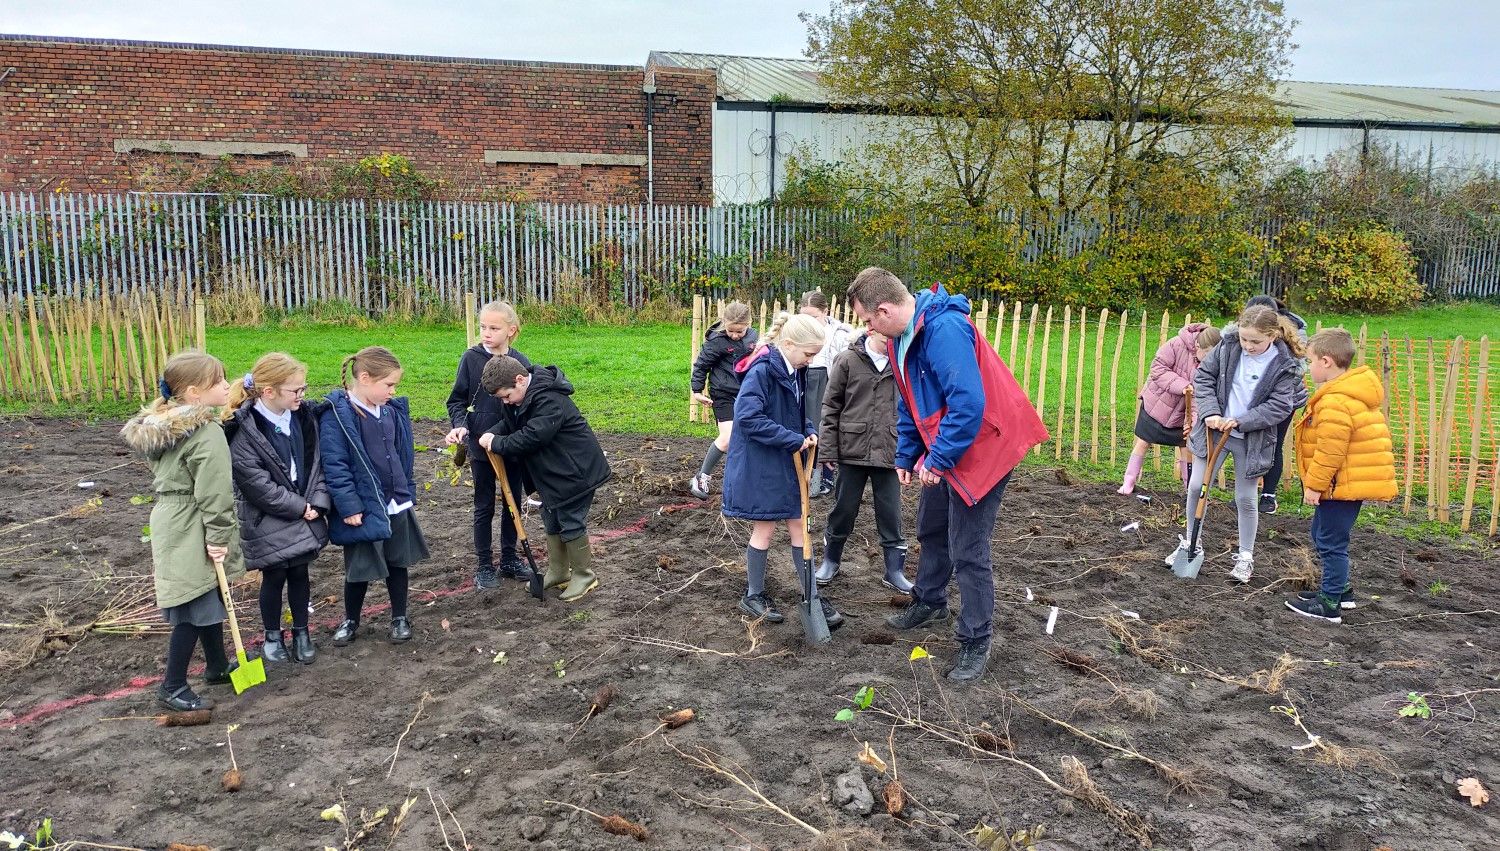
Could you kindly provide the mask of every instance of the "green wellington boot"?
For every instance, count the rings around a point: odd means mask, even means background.
[[[548,564],[543,580],[544,589],[568,585],[570,578],[570,573],[565,546],[560,536],[548,534],[546,538]]]
[[[560,599],[565,602],[576,601],[598,586],[599,582],[592,569],[592,554],[588,538],[586,534],[564,544],[567,559],[571,572],[571,579],[567,587],[560,595]]]

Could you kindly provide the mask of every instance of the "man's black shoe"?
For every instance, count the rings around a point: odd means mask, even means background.
[[[913,603],[897,615],[890,616],[886,620],[887,625],[895,629],[904,630],[910,630],[925,627],[947,621],[950,617],[950,610],[946,607],[934,607],[919,601]]]
[[[961,682],[974,680],[982,676],[986,669],[990,650],[990,638],[961,642],[958,655],[953,666],[948,670],[946,675],[949,680]]]
[[[738,606],[739,610],[753,619],[758,619],[762,618],[769,623],[783,623],[784,615],[777,609],[775,604],[768,594],[761,593],[746,596],[741,599]]]

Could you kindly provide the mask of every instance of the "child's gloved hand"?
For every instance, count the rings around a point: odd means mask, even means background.
[[[468,429],[464,427],[457,427],[449,431],[445,437],[445,443],[449,445],[453,445],[463,441],[467,438],[468,433]]]

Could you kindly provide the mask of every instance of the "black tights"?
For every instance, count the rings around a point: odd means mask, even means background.
[[[409,594],[409,572],[407,567],[388,567],[389,572],[385,581],[390,597],[392,618],[407,617]],[[346,619],[356,622],[360,621],[362,608],[369,582],[345,582],[344,597]]]
[[[279,632],[281,625],[282,599],[282,588],[286,589],[287,602],[291,611],[293,628],[306,629],[308,622],[308,609],[310,601],[310,581],[307,563],[288,565],[284,567],[269,567],[262,570],[262,583],[259,595],[259,603],[264,629],[268,632]]]
[[[223,643],[222,624],[200,627],[189,624],[177,624],[170,635],[165,674],[162,685],[169,694],[187,685],[187,674],[195,644],[201,644],[205,658],[207,672],[219,672],[228,668],[227,656]]]

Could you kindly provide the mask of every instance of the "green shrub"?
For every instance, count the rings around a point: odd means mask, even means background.
[[[1288,227],[1278,236],[1276,259],[1292,277],[1291,291],[1294,301],[1312,310],[1351,313],[1390,313],[1416,304],[1425,293],[1416,276],[1416,261],[1404,236],[1378,225],[1366,224],[1324,231],[1304,221]]]

